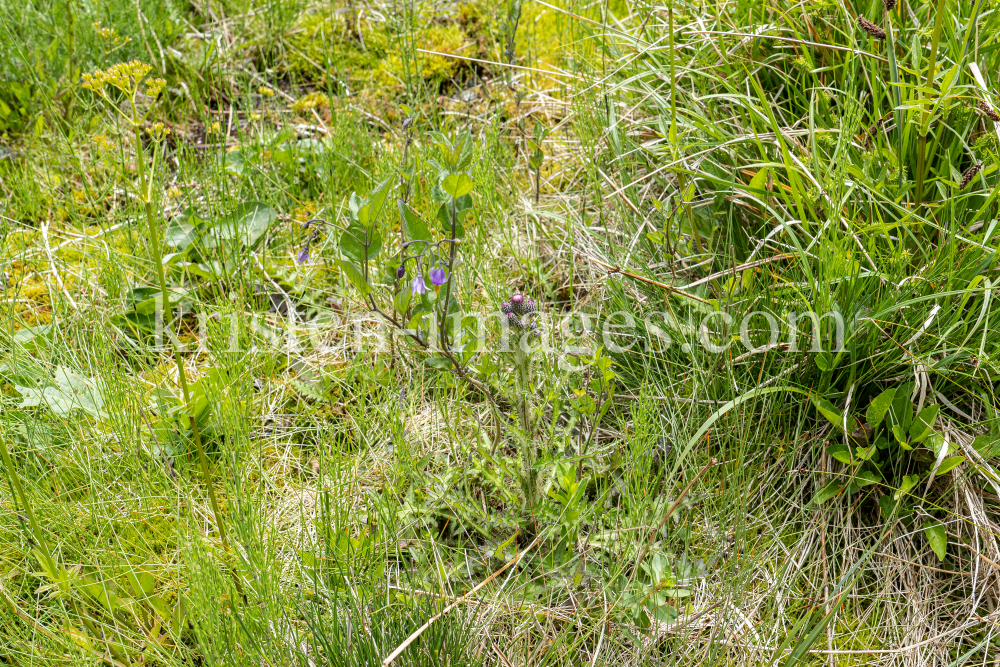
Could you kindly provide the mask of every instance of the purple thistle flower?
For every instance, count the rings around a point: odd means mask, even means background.
[[[447,280],[447,271],[442,267],[438,267],[431,270],[429,274],[430,276],[431,283],[436,286],[442,286]]]
[[[502,302],[500,310],[507,325],[515,329],[528,332],[532,335],[537,335],[537,324],[534,320],[537,313],[537,306],[534,300],[526,299],[524,295],[515,294],[510,297],[509,301]]]
[[[422,275],[419,274],[413,278],[412,285],[412,295],[416,296],[417,295],[426,293],[427,289],[425,282]]]

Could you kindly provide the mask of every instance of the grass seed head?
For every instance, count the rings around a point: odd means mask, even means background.
[[[869,21],[864,17],[859,15],[858,20],[858,26],[874,38],[881,40],[885,39],[886,35],[885,31],[876,25]]]
[[[994,108],[988,103],[984,101],[979,101],[979,108],[983,113],[985,115],[993,121],[996,122],[1000,122],[1000,116]]]
[[[890,12],[895,8],[897,4],[897,0],[883,0],[883,5],[886,12]]]
[[[968,168],[963,174],[963,176],[959,186],[959,190],[964,190],[984,165],[981,161]]]

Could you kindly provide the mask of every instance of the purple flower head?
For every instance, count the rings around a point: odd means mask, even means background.
[[[516,294],[510,297],[510,311],[519,315],[527,315],[534,314],[537,310],[534,300],[526,299],[524,295]]]
[[[436,286],[442,286],[447,280],[447,271],[442,267],[438,267],[431,270],[429,274],[430,276],[431,283]]]
[[[425,282],[422,275],[418,274],[413,278],[412,285],[412,295],[416,296],[417,295],[426,293],[427,289]]]
[[[406,273],[405,262],[399,266],[397,270],[396,275],[397,280],[401,280],[405,277]]]
[[[310,250],[308,242],[304,248],[297,254],[296,261],[297,265],[301,265],[308,264],[310,260]]]
[[[504,301],[501,305],[500,311],[504,316],[504,320],[507,325],[519,331],[528,331],[530,335],[536,335],[538,329],[535,320],[537,313],[537,307],[535,302],[520,294],[513,294],[508,301]]]

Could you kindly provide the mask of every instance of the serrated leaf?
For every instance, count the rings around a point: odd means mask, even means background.
[[[845,486],[836,480],[834,480],[829,482],[820,489],[813,498],[813,504],[820,505],[835,497],[843,488]]]
[[[886,413],[891,405],[896,392],[896,388],[891,388],[884,391],[870,403],[866,412],[866,422],[874,428],[878,426],[884,418]]]
[[[935,520],[924,522],[923,530],[932,549],[937,556],[939,561],[943,561],[946,555],[948,541],[946,531],[943,524]]]

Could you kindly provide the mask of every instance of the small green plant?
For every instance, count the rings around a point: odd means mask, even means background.
[[[909,497],[918,494],[918,485],[925,480],[924,492],[928,491],[932,482],[966,461],[966,456],[955,455],[956,447],[936,425],[939,409],[936,403],[917,409],[913,402],[915,384],[911,382],[886,389],[869,403],[863,419],[848,412],[844,412],[825,399],[813,397],[815,407],[833,426],[843,441],[829,446],[825,451],[834,459],[848,466],[848,470],[825,485],[815,494],[814,504],[822,504],[840,495],[848,497],[867,487],[885,488],[889,490],[878,498],[878,506],[884,520],[895,517],[910,525],[914,519],[913,504]],[[928,515],[924,525],[924,532],[939,558],[944,559],[946,541],[941,523]]]

